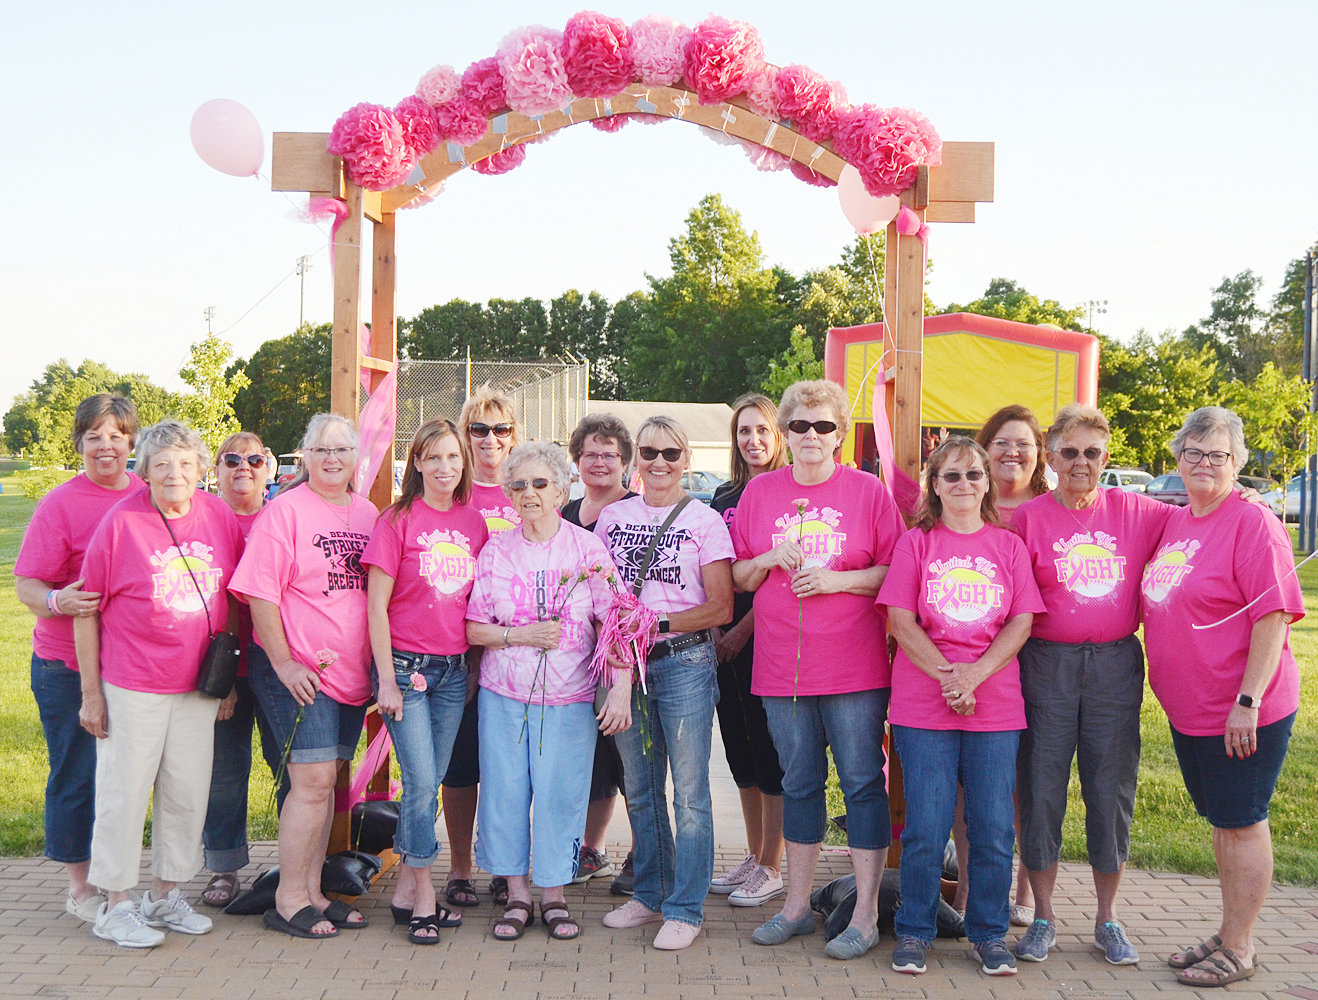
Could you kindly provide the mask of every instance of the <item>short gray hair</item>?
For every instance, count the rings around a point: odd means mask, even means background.
[[[1242,419],[1231,410],[1218,406],[1206,406],[1193,411],[1186,419],[1185,423],[1171,440],[1170,447],[1175,458],[1179,460],[1189,438],[1204,439],[1218,432],[1222,432],[1227,436],[1237,467],[1243,467],[1248,460],[1249,452],[1245,439]]]
[[[178,421],[166,419],[139,432],[136,441],[137,472],[145,479],[152,460],[157,453],[169,449],[191,450],[197,455],[199,476],[210,467],[210,451],[198,432]]]
[[[567,455],[559,445],[550,442],[535,441],[513,447],[503,467],[503,484],[506,494],[508,484],[521,477],[517,474],[521,468],[533,462],[542,462],[549,471],[551,479],[559,489],[565,492],[570,489],[571,479],[571,467]]]
[[[359,446],[359,436],[355,426],[352,421],[345,417],[334,413],[325,412],[316,414],[309,420],[300,445],[300,450],[304,451],[313,446],[323,438],[331,425],[336,425],[341,428],[354,448]]]

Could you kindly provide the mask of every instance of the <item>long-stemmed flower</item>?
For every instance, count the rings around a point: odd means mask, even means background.
[[[306,706],[300,703],[291,729],[283,747],[280,762],[274,778],[270,804],[273,806],[280,787],[286,774],[289,758],[296,733],[305,716]],[[315,670],[318,679],[340,656],[336,651],[325,648],[314,652],[317,662]]]
[[[602,567],[598,565],[591,567],[583,567],[574,574],[567,571],[562,572],[547,607],[547,618],[538,619],[557,621],[563,616],[569,600],[576,587],[600,571]],[[529,725],[529,710],[538,685],[541,693],[541,714],[540,737],[538,747],[542,754],[543,748],[543,732],[547,686],[548,649],[540,649],[537,664],[524,710],[524,717],[518,740],[519,744]]]

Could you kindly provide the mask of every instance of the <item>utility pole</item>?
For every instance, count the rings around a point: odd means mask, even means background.
[[[305,297],[305,276],[307,271],[311,269],[311,259],[310,255],[303,255],[296,260],[296,272],[299,276],[300,282],[299,330],[304,325]]]
[[[1088,315],[1088,332],[1093,333],[1093,319],[1096,311],[1100,316],[1107,312],[1108,300],[1094,300],[1092,299],[1087,301]]]
[[[209,337],[212,329],[212,321],[216,312],[216,307],[212,306],[209,306],[204,309],[204,315],[207,325],[207,331]]]

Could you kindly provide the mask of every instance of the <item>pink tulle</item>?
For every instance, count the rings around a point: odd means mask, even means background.
[[[838,115],[833,145],[837,153],[857,168],[867,192],[877,198],[899,193],[914,185],[918,166],[941,164],[941,140],[929,120],[916,112],[898,108],[882,109],[866,104]]]
[[[607,686],[611,686],[619,670],[636,670],[641,688],[645,688],[646,657],[653,646],[658,614],[640,602],[630,591],[615,592],[609,608],[600,622],[597,634],[596,649],[590,665],[591,675]],[[611,660],[621,663],[621,669]]]
[[[799,179],[814,186],[826,188],[836,186],[837,182],[823,174],[804,164],[796,161],[792,161],[789,168],[792,174]]]
[[[731,99],[744,91],[755,75],[763,69],[764,59],[763,44],[755,28],[746,22],[731,21],[719,16],[711,16],[695,27],[684,51],[684,74],[688,86],[695,91],[701,104],[717,104]]]
[[[624,113],[592,120],[590,124],[596,129],[602,132],[611,133],[615,133],[619,131],[629,123],[629,118],[634,117]]]
[[[486,175],[496,175],[506,173],[510,171],[523,163],[526,157],[526,143],[508,147],[483,160],[477,161],[471,165],[472,169],[478,173]]]
[[[436,120],[434,108],[419,96],[409,96],[400,101],[393,112],[402,126],[406,142],[417,158],[427,155],[435,149],[442,141],[439,127]]]
[[[487,116],[500,112],[507,106],[503,77],[499,67],[498,56],[491,56],[472,63],[464,72],[461,79],[461,94],[472,102]]]
[[[583,11],[572,16],[565,27],[561,49],[568,83],[575,96],[591,98],[613,96],[633,81],[632,41],[627,26],[623,21],[590,11]]]
[[[767,172],[780,171],[789,168],[792,162],[790,158],[771,149],[752,142],[743,140],[742,144],[748,158],[758,171]]]
[[[751,79],[746,89],[746,98],[752,109],[761,116],[773,120],[781,118],[776,87],[780,69],[770,64],[765,64],[764,68]]]
[[[459,92],[461,80],[454,68],[448,65],[437,65],[428,71],[419,81],[415,92],[417,96],[432,106],[437,106],[453,98]]]
[[[560,49],[563,33],[541,26],[512,31],[500,44],[498,55],[508,106],[514,111],[530,116],[542,115],[565,106],[571,101],[572,95]]]
[[[683,24],[671,18],[649,14],[631,26],[632,56],[637,80],[647,86],[672,86],[682,80],[684,68],[684,49],[693,32]]]
[[[822,75],[804,66],[792,65],[783,68],[778,75],[776,83],[779,116],[794,121],[797,131],[812,141],[819,143],[831,138],[835,128],[837,113],[846,107],[845,92],[840,84],[827,81]]]
[[[391,110],[380,105],[360,103],[342,114],[333,127],[327,146],[329,151],[342,157],[350,180],[369,190],[382,191],[394,187],[406,178],[415,164],[415,154],[408,146],[403,126]]]
[[[464,146],[472,145],[485,135],[488,127],[488,122],[485,113],[469,98],[461,94],[434,109],[434,117],[442,140],[456,142]]]

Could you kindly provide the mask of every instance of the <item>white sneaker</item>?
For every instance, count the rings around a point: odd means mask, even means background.
[[[94,923],[98,916],[101,904],[106,903],[106,897],[99,893],[93,893],[81,902],[76,902],[71,894],[66,896],[66,912],[87,923]]]
[[[710,891],[719,894],[730,894],[745,882],[759,866],[757,858],[749,853],[744,860],[733,869],[711,880]]]
[[[748,878],[730,894],[728,900],[730,905],[746,907],[757,906],[785,892],[784,882],[777,870],[759,864]]]
[[[142,895],[141,913],[146,923],[152,927],[163,927],[173,931],[193,935],[209,933],[214,926],[211,918],[195,912],[179,888],[174,888],[165,898],[158,900],[153,899],[149,890]]]
[[[126,900],[110,908],[108,902],[100,905],[92,930],[96,937],[112,941],[120,946],[134,948],[152,948],[164,942],[165,934],[148,926],[135,903],[130,900]]]

